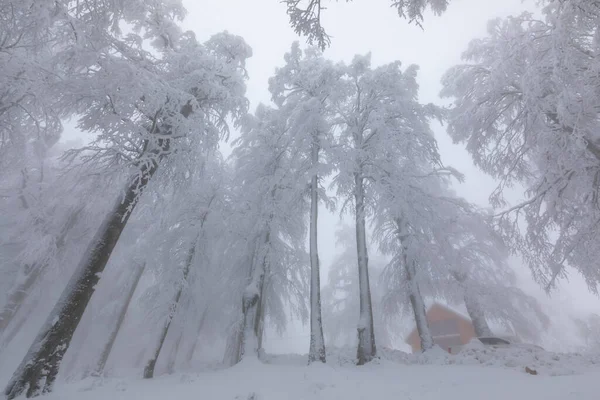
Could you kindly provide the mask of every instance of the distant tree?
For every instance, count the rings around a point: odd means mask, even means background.
[[[557,279],[565,276],[565,267],[570,266],[582,273],[591,291],[597,292],[600,275],[596,260],[600,257],[597,226],[600,221],[598,187],[600,172],[600,145],[597,134],[599,126],[597,105],[600,100],[597,28],[598,19],[597,2],[567,0],[563,1],[544,1],[541,20],[528,13],[489,23],[488,37],[473,41],[463,56],[465,62],[450,69],[444,77],[442,95],[454,98],[448,130],[455,141],[465,143],[476,165],[501,181],[490,198],[496,207],[507,208],[504,200],[505,188],[519,181],[525,188],[526,200],[504,210],[499,216],[499,223],[505,229],[508,245],[522,254],[538,282],[548,290],[555,286]]]
[[[591,313],[587,318],[575,318],[574,321],[579,333],[585,344],[586,349],[590,351],[596,352],[600,351],[600,315]]]

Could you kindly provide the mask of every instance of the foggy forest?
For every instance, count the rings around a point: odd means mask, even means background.
[[[36,397],[66,400],[197,398],[254,400],[281,399],[431,399],[435,398],[598,399],[600,355],[600,0],[579,0],[472,0],[246,0],[0,0],[0,392],[7,400]],[[378,35],[387,26],[405,34]]]

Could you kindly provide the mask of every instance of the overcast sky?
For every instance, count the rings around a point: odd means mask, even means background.
[[[356,0],[352,2],[323,0],[327,8],[323,17],[324,26],[332,38],[331,47],[325,51],[325,56],[335,61],[350,61],[354,55],[371,52],[374,66],[400,59],[404,65],[419,64],[420,101],[444,104],[438,97],[441,76],[450,67],[460,62],[460,56],[471,39],[485,36],[489,19],[517,14],[525,10],[535,10],[534,1],[510,0],[452,0],[447,12],[441,16],[426,14],[422,29],[399,18],[387,0]],[[304,39],[297,37],[289,26],[285,6],[277,0],[183,0],[189,13],[184,25],[195,32],[202,41],[214,33],[225,30],[243,37],[253,49],[253,56],[248,63],[248,95],[253,109],[260,102],[270,102],[270,97],[267,88],[267,81],[276,67],[282,65],[284,52],[288,51],[292,42],[298,40],[304,44]],[[568,315],[576,310],[586,312],[599,312],[600,300],[587,292],[585,284],[578,276],[572,276],[569,283],[563,283],[560,291],[549,300],[531,280],[529,271],[514,261],[524,288],[541,299],[552,314],[567,323]],[[453,144],[440,125],[435,130],[444,162],[458,169],[466,175],[466,182],[456,186],[458,194],[482,206],[488,206],[488,197],[495,186],[495,182],[475,168],[462,146]],[[326,268],[336,254],[334,235],[339,218],[324,211],[320,213],[319,247],[323,266],[322,283],[327,282]],[[516,189],[509,198],[514,201],[521,197]],[[226,145],[222,151],[228,152]],[[290,340],[295,336],[289,333]]]

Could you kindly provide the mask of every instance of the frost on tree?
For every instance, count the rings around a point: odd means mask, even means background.
[[[520,251],[539,283],[549,290],[555,286],[557,279],[565,276],[565,266],[571,266],[581,273],[594,293],[600,280],[598,232],[599,210],[598,181],[600,174],[600,152],[599,123],[597,107],[600,97],[598,89],[598,15],[596,2],[568,0],[564,1],[545,1],[540,20],[526,13],[519,16],[490,22],[487,37],[473,41],[463,55],[464,63],[449,70],[444,76],[442,95],[454,98],[448,131],[455,141],[465,143],[476,165],[501,181],[491,198],[495,206],[503,208],[498,220],[510,246]],[[509,206],[503,198],[504,188],[515,182],[524,185],[526,198],[523,202]],[[518,224],[526,227],[525,233],[516,228]]]
[[[250,54],[250,50],[241,39],[225,34],[217,35],[203,45],[197,43],[192,34],[181,35],[173,20],[184,12],[174,1],[166,5],[159,2],[136,4],[127,3],[133,10],[108,10],[113,21],[104,21],[107,35],[92,36],[96,51],[104,57],[101,65],[83,68],[78,65],[73,69],[65,67],[66,72],[72,71],[70,85],[61,85],[60,99],[65,101],[64,108],[79,116],[79,128],[98,133],[97,141],[68,156],[89,165],[95,165],[98,171],[134,169],[133,176],[93,239],[69,285],[6,389],[7,396],[12,399],[25,391],[28,398],[51,389],[61,361],[116,243],[140,197],[165,156],[177,152],[180,146],[185,147],[188,132],[201,132],[203,146],[211,147],[227,129],[226,118],[231,114],[234,118],[245,111],[244,61]],[[80,7],[72,7],[59,14],[73,22],[64,25],[76,29],[68,32],[71,38],[88,33],[84,27],[95,26],[96,8],[86,9],[87,2],[82,2]],[[145,28],[145,38],[152,40],[161,57],[155,58],[142,48],[143,38],[136,41],[122,39],[118,27],[121,12],[134,27]],[[77,58],[80,47],[74,41],[70,62],[89,61],[89,57]],[[80,96],[78,91],[92,87],[94,96]],[[48,34],[62,33],[49,27]],[[218,77],[206,72],[219,70]],[[95,29],[89,35],[95,35],[102,30]],[[128,71],[136,71],[134,80]],[[147,17],[156,14],[162,18]]]
[[[326,358],[322,324],[319,257],[317,243],[318,206],[325,196],[320,184],[321,179],[329,174],[332,169],[321,158],[328,159],[328,149],[332,141],[332,116],[331,103],[329,98],[341,76],[342,71],[324,58],[318,50],[311,48],[302,53],[296,41],[289,53],[285,54],[286,65],[276,71],[275,75],[269,82],[271,94],[280,111],[287,119],[289,126],[287,133],[297,150],[307,160],[298,166],[298,175],[308,180],[310,187],[309,240],[311,274],[310,293],[310,328],[309,363],[316,361],[325,362]]]

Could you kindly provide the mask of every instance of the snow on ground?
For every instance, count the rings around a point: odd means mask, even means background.
[[[469,349],[461,355],[447,357],[441,349],[432,352],[428,357],[397,352],[381,349],[381,358],[365,366],[357,367],[352,364],[350,351],[338,350],[329,354],[329,364],[306,366],[306,356],[290,355],[267,355],[264,363],[256,360],[247,360],[231,368],[160,376],[152,380],[109,378],[92,378],[74,383],[57,385],[55,392],[47,396],[43,400],[165,400],[172,399],[249,400],[303,400],[336,399],[351,400],[368,399],[378,400],[487,399],[492,400],[581,399],[599,399],[600,357],[576,355],[559,355],[537,351],[528,351]],[[537,377],[524,372],[524,366],[539,369]]]

